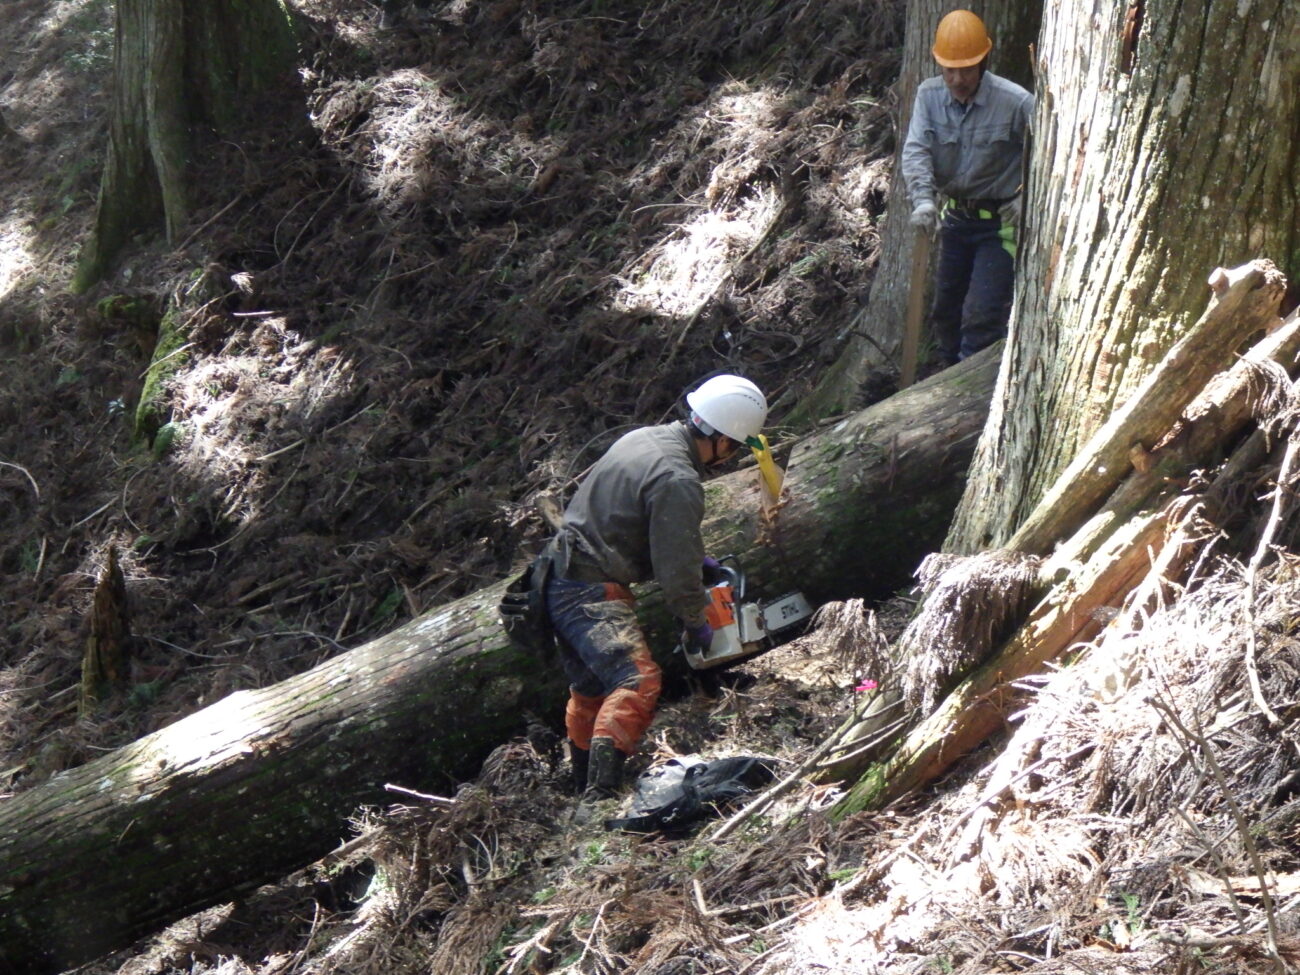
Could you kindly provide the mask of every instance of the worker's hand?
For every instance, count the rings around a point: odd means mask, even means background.
[[[910,224],[928,234],[936,234],[939,228],[939,215],[934,203],[928,200],[920,202],[913,210],[910,219]]]
[[[695,627],[686,627],[683,632],[682,637],[683,646],[689,651],[696,652],[706,652],[710,647],[712,641],[713,629],[708,623],[704,622]]]
[[[725,579],[722,569],[721,564],[715,559],[706,555],[702,561],[702,578],[705,586],[712,586]]]
[[[1019,227],[1021,212],[1021,197],[1018,195],[1000,206],[998,212],[1004,226]]]

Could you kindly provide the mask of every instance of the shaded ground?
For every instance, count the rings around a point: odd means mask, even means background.
[[[694,3],[641,6],[449,2],[384,33],[369,3],[301,2],[303,66],[280,106],[258,106],[244,140],[204,148],[192,228],[175,249],[143,240],[116,274],[84,299],[62,293],[90,217],[104,137],[104,85],[112,41],[110,4],[87,0],[8,4],[2,42],[13,52],[0,109],[17,134],[5,158],[7,262],[0,308],[6,423],[0,435],[0,484],[9,500],[0,553],[9,632],[1,658],[0,787],[20,788],[241,687],[271,683],[504,574],[545,529],[530,501],[543,491],[559,498],[606,444],[630,425],[670,417],[682,392],[715,370],[744,371],[769,391],[778,418],[834,357],[869,286],[891,137],[887,86],[896,72],[900,6],[888,3],[752,3],[702,19]],[[90,595],[110,544],[122,552],[136,648],[130,695],[77,722],[75,693]],[[162,313],[181,323],[184,344],[169,355],[157,417],[136,416]]]
[[[834,358],[870,283],[891,138],[887,85],[896,71],[900,5],[868,2],[645,6],[490,2],[434,4],[428,19],[380,34],[370,4],[297,0],[307,31],[298,86],[282,93],[295,112],[250,120],[247,139],[206,149],[192,231],[172,249],[143,239],[115,277],[84,299],[63,292],[96,192],[110,36],[107,0],[11,0],[0,14],[4,218],[0,228],[0,518],[5,640],[0,656],[0,795],[21,789],[239,688],[274,682],[502,574],[544,531],[531,502],[558,495],[625,426],[668,416],[682,390],[715,369],[744,370],[774,394],[777,421]],[[468,972],[809,973],[1283,971],[1269,951],[1294,964],[1300,840],[1296,795],[1297,569],[1291,537],[1251,584],[1217,528],[1176,597],[1139,603],[1068,665],[1027,686],[1005,734],[934,789],[880,814],[831,818],[835,789],[800,782],[727,838],[633,838],[571,823],[564,768],[539,735],[506,743],[454,797],[399,795],[393,808],[358,811],[356,844],[241,903],[215,908],[86,971],[98,975]],[[793,771],[863,698],[851,688],[882,665],[832,626],[749,664],[715,699],[696,694],[661,710],[641,764],[679,754],[760,754]],[[136,658],[127,693],[79,719],[76,694],[92,589],[112,544],[126,567]],[[136,408],[162,310],[176,311],[186,330],[151,444],[134,438]],[[1237,519],[1255,521],[1267,476],[1243,486]],[[838,607],[843,634],[864,632],[861,606]],[[907,607],[891,606],[878,622],[887,637],[900,630]],[[1274,901],[1260,896],[1259,872],[1274,877]]]

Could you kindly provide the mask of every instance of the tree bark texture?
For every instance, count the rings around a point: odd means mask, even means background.
[[[495,612],[504,583],[440,608],[396,631],[271,688],[239,692],[175,724],[0,804],[0,970],[9,975],[45,975],[76,965],[206,906],[221,902],[322,856],[348,836],[348,818],[361,804],[383,802],[385,781],[436,792],[474,774],[489,750],[523,730],[523,712],[560,715],[565,695],[560,669],[516,650],[506,641]],[[878,595],[907,582],[914,565],[941,540],[983,421],[999,359],[993,349],[797,444],[787,462],[786,497],[774,520],[762,519],[755,470],[741,470],[706,484],[708,550],[739,555],[754,588],[769,595],[800,588],[815,600],[867,593]],[[651,616],[655,600],[646,593],[644,613]]]
[[[1240,442],[1246,424],[1275,415],[1300,355],[1300,318],[1294,313],[1229,369],[1212,378],[1194,399],[1187,390],[1178,398],[1192,401],[1144,463],[1144,469],[1132,471],[1093,518],[1062,544],[1042,567],[1041,579],[1057,581],[1009,641],[986,663],[960,682],[936,711],[911,730],[885,762],[868,771],[845,799],[841,812],[878,807],[934,779],[1001,728],[1021,698],[1014,685],[1099,629],[1095,612],[1104,607],[1126,607],[1121,626],[1137,627],[1149,589],[1136,596],[1133,590],[1145,576],[1153,589],[1173,582],[1188,558],[1205,543],[1204,522],[1223,516],[1221,499],[1228,485],[1240,484],[1242,457],[1256,457],[1255,436]],[[1179,494],[1190,469],[1213,467],[1229,446],[1240,443],[1210,489],[1200,496]],[[861,775],[875,753],[864,755],[848,768],[842,760],[836,770]],[[1105,428],[1093,438],[1102,441]],[[1189,533],[1180,526],[1196,525]]]
[[[964,553],[1005,544],[1084,443],[1134,391],[1200,314],[1204,269],[1239,264],[1263,253],[1278,255],[1284,272],[1300,261],[1300,216],[1295,208],[1300,165],[1294,146],[1300,133],[1300,8],[1286,0],[1251,3],[1248,16],[1234,0],[1144,0],[1139,30],[1126,17],[1126,5],[1048,4],[1042,27],[1036,72],[1038,81],[1022,250],[1005,366],[960,510],[944,547]]]
[[[169,243],[175,240],[189,213],[185,173],[191,127],[205,125],[228,132],[241,102],[291,70],[292,34],[282,0],[230,0],[187,4],[180,0],[116,0],[113,93],[110,105],[109,140],[97,206],[95,227],[80,256],[73,287],[82,292],[101,277],[134,233],[161,229]]]
[[[1148,453],[1182,416],[1184,410],[1216,373],[1226,370],[1236,349],[1252,335],[1275,327],[1287,282],[1270,262],[1258,261],[1241,270],[1241,277],[1209,308],[1126,402],[1114,411],[1059,476],[1009,542],[1007,547],[1030,554],[1047,554],[1052,545],[1072,534],[1122,481],[1136,462],[1145,467],[1149,462]]]
[[[909,223],[911,209],[899,164],[903,142],[909,125],[915,93],[921,81],[939,72],[931,52],[938,23],[955,6],[948,0],[908,0],[901,76],[894,86],[895,147],[890,195],[881,233],[881,251],[867,305],[854,321],[844,351],[815,391],[799,407],[799,416],[827,416],[860,407],[864,392],[876,386],[873,376],[898,376],[916,233]],[[1028,47],[1036,35],[1042,11],[1042,0],[1018,0],[990,5],[980,13],[994,42],[989,68],[1033,91]]]

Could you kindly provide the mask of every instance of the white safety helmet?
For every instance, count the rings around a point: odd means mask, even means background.
[[[764,395],[752,381],[734,375],[719,375],[707,380],[692,392],[687,394],[686,401],[692,412],[692,421],[707,435],[718,432],[742,444],[750,444],[757,439],[766,419],[768,408]]]

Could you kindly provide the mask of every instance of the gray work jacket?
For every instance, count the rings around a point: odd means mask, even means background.
[[[936,191],[956,200],[1010,200],[1020,191],[1024,142],[1033,109],[1033,96],[1019,85],[986,71],[972,100],[964,107],[950,95],[941,77],[927,78],[918,88],[900,164],[913,208],[924,201],[936,202]]]
[[[703,540],[700,528],[704,512],[703,470],[686,424],[678,422],[636,429],[618,439],[592,468],[565,511],[563,525],[555,540],[558,574],[588,582],[607,581],[628,585],[655,579],[662,589],[668,609],[691,627],[704,621],[703,611],[709,600],[702,581]]]

